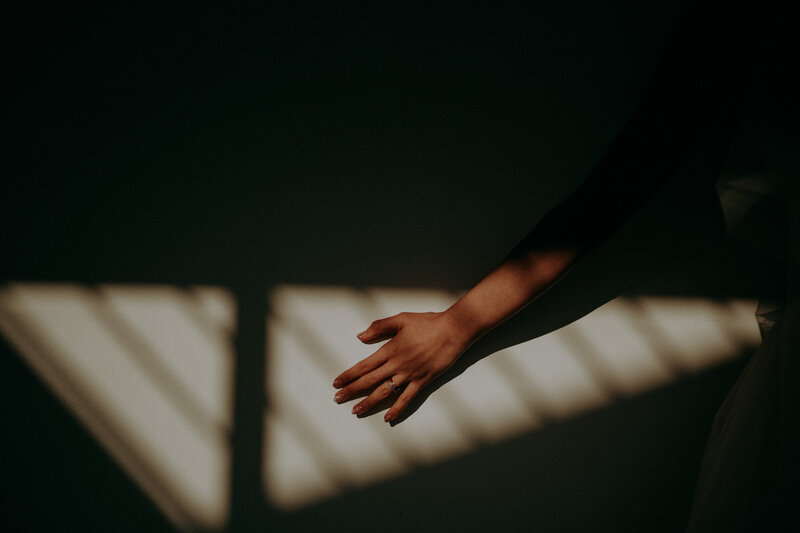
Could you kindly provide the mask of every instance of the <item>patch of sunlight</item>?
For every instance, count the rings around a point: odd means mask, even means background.
[[[346,288],[320,287],[281,287],[272,291],[269,304],[266,390],[270,406],[268,416],[273,423],[265,427],[264,481],[266,494],[274,505],[288,510],[303,506],[331,493],[328,486],[332,480],[337,492],[344,488],[363,485],[400,474],[413,464],[429,463],[471,449],[470,440],[454,423],[447,408],[440,401],[415,416],[416,430],[390,434],[379,415],[356,421],[347,408],[333,404],[333,376],[375,350],[358,342],[354,334],[363,330],[373,312],[380,312],[370,294]],[[298,476],[293,475],[295,464],[279,450],[290,450],[292,454],[312,454],[314,467],[305,459]],[[436,298],[430,291],[417,293],[423,303],[433,303]],[[302,453],[287,444],[291,439],[302,443]],[[314,489],[298,491],[300,484]],[[435,442],[428,438],[435,431]],[[276,423],[280,429],[273,434]]]
[[[690,372],[697,372],[724,361],[737,352],[737,346],[743,339],[757,345],[760,341],[760,334],[756,322],[752,319],[757,305],[755,302],[747,306],[746,314],[750,316],[749,327],[732,328],[728,321],[739,324],[742,320],[735,317],[743,311],[742,305],[728,306],[709,300],[668,298],[648,298],[639,300],[639,305],[647,323],[651,326],[651,337],[655,349],[668,355],[678,369]],[[731,334],[732,329],[737,331],[736,335]]]
[[[381,414],[359,419],[350,414],[350,405],[334,405],[332,378],[379,348],[361,344],[355,336],[374,320],[405,311],[444,310],[460,295],[443,291],[315,286],[277,286],[270,291],[266,321],[266,402],[262,472],[265,495],[272,507],[293,510],[490,444],[664,385],[687,373],[697,372],[742,354],[760,342],[753,301],[718,302],[698,299],[652,298],[618,298],[563,329],[490,355],[430,396],[414,415],[393,428],[383,422]],[[235,302],[229,291],[212,287],[182,289],[172,286],[101,286],[93,288],[62,284],[11,284],[0,290],[0,331],[30,366],[175,524],[186,529],[224,529],[229,512],[234,355],[231,342],[236,329]]]
[[[610,402],[610,395],[603,390],[592,375],[591,371],[574,356],[568,347],[561,339],[563,331],[544,336],[535,340],[512,347],[495,354],[512,367],[517,380],[523,384],[523,394],[527,397],[527,402],[544,419],[565,419]]]
[[[754,316],[755,301],[716,302],[694,299],[648,298],[619,298],[559,331],[501,351],[479,362],[435,393],[409,418],[393,428],[383,422],[381,414],[359,419],[350,414],[350,406],[333,404],[332,377],[380,348],[361,344],[354,336],[374,320],[405,311],[433,311],[446,309],[459,295],[441,291],[307,286],[276,286],[269,299],[267,390],[269,406],[264,463],[264,483],[267,496],[274,506],[290,511],[323,500],[350,489],[399,475],[410,469],[467,452],[476,447],[535,430],[551,420],[568,418],[607,404],[616,398],[633,396],[669,383],[683,373],[698,371],[737,356],[761,342]]]
[[[595,373],[603,379],[607,389],[622,395],[634,395],[667,383],[674,379],[675,371],[661,352],[654,347],[652,341],[638,324],[639,318],[629,300],[620,298],[610,302],[603,307],[601,312],[592,313],[566,328],[563,335],[582,340],[586,345],[581,347],[595,367]],[[694,345],[694,356],[698,357],[698,346]]]
[[[103,286],[93,289],[67,284],[12,284],[0,291],[0,330],[28,364],[153,501],[178,527],[211,529],[223,527],[227,520],[230,465],[229,432],[231,421],[233,354],[229,334],[233,310],[230,295],[217,289],[199,288],[188,291],[169,286]]]

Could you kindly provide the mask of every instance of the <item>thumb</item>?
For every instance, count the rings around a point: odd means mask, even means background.
[[[401,324],[400,314],[390,317],[374,321],[366,330],[356,335],[364,344],[373,344],[393,337],[400,328]]]

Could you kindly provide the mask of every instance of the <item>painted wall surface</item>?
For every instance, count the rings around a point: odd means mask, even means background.
[[[445,305],[492,269],[544,214],[581,182],[638,104],[679,10],[675,4],[624,2],[528,3],[524,6],[294,3],[290,7],[221,5],[27,8],[8,21],[3,50],[7,75],[0,107],[0,173],[4,178],[0,252],[3,421],[3,520],[27,522],[32,529],[230,530],[470,530],[682,530],[710,420],[757,340],[745,316],[770,285],[771,264],[726,238],[711,175],[690,160],[614,238],[578,265],[560,285],[474,347],[470,371],[433,392],[417,414],[423,419],[452,391],[500,382],[460,401],[458,417],[445,414],[438,430],[473,411],[478,429],[436,438],[452,455],[419,441],[412,461],[390,457],[365,475],[338,442],[308,442],[314,434],[286,426],[294,407],[278,400],[309,384],[298,377],[311,337],[344,351],[358,329],[338,332],[330,316],[351,324],[404,304]],[[166,429],[150,439],[119,418],[138,413],[112,400],[136,366],[113,388],[96,367],[73,375],[44,371],[34,361],[106,361],[134,352],[147,354],[160,365],[142,383],[169,377],[154,394],[191,397],[213,438],[193,440],[191,415],[185,433],[160,411]],[[592,352],[609,367],[613,392],[584,388],[583,408],[555,402],[545,424],[525,408],[524,396],[538,390],[553,400],[583,374],[562,369],[568,358],[548,366],[556,376],[541,383],[519,371],[513,381],[482,358],[504,348],[506,369],[518,344],[528,341],[542,347],[537,355]],[[269,450],[289,450],[298,438],[335,474],[326,479],[311,467],[295,472],[270,462]],[[685,354],[681,344],[697,323],[712,324],[698,334],[714,365],[689,358],[665,365],[656,354]],[[92,409],[66,399],[94,375],[102,393]],[[152,452],[141,465],[108,443],[120,438]],[[172,431],[190,441],[173,460],[157,443]],[[370,433],[349,418],[336,427],[343,434]],[[508,424],[485,409],[494,401],[505,413],[518,407]],[[607,333],[638,324],[628,344]],[[667,329],[661,351],[648,347],[659,327]],[[329,369],[317,360],[308,372],[326,377]],[[86,342],[87,327],[109,342]],[[333,390],[303,392],[306,403]],[[359,356],[334,350],[337,364]],[[624,373],[639,368],[645,376],[626,381]],[[114,422],[101,428],[87,419]]]

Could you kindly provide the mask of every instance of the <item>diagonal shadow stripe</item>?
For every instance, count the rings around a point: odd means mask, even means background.
[[[58,362],[57,349],[34,332],[29,325],[31,321],[0,308],[0,319],[11,326],[35,352],[44,356],[37,359],[34,366],[41,366],[40,371],[44,375],[57,376],[61,383],[49,382],[60,396],[73,399],[73,414],[85,425],[93,428],[94,437],[104,444],[107,451],[118,450],[116,455],[111,451],[112,457],[126,466],[129,473],[149,490],[151,496],[162,509],[177,525],[186,530],[197,530],[200,526],[191,518],[192,514],[171,497],[172,492],[166,483],[161,480],[158,470],[151,467],[140,459],[139,455],[100,413],[83,388],[67,378],[71,372]]]
[[[293,407],[290,402],[274,402],[267,411],[274,416],[302,442],[312,457],[315,463],[325,475],[327,479],[339,488],[345,489],[357,486],[351,474],[345,465],[346,463],[336,451],[324,446],[327,437],[315,428],[315,424],[306,417],[302,410]],[[328,460],[323,458],[333,455],[336,457]]]
[[[110,304],[108,297],[95,290],[86,294],[85,300],[92,315],[109,332],[116,338],[125,351],[139,362],[140,366],[170,400],[186,417],[198,431],[207,436],[215,436],[216,432],[222,430],[227,433],[229,429],[224,422],[215,421],[213,416],[204,409],[182,382],[175,377],[171,370],[161,362],[161,358],[140,335],[131,327],[125,321]]]
[[[640,299],[625,298],[621,306],[628,322],[635,329],[639,331],[641,336],[654,354],[668,369],[674,373],[674,378],[678,379],[688,374],[688,369],[678,354],[679,352],[670,336],[666,333],[650,315]]]
[[[521,398],[523,403],[535,418],[545,424],[552,421],[557,419],[552,413],[552,407],[548,407],[549,401],[544,393],[533,383],[521,378],[524,374],[520,366],[508,357],[501,357],[489,361],[488,364],[492,365],[503,377],[505,381],[518,397]]]
[[[217,341],[208,331],[217,331],[224,336],[227,342],[231,345],[231,340],[235,332],[230,329],[227,325],[220,324],[218,320],[212,316],[203,308],[201,299],[196,287],[186,286],[178,286],[176,292],[182,308],[188,318],[192,320],[197,327],[198,332],[204,335],[211,342]]]
[[[563,343],[571,348],[570,352],[575,356],[576,361],[580,363],[587,371],[600,390],[608,394],[611,400],[626,396],[625,391],[618,386],[610,368],[602,363],[603,359],[601,355],[594,347],[591,342],[579,328],[577,321],[567,329],[555,332]]]
[[[305,348],[304,353],[314,355],[310,359],[313,364],[323,369],[323,373],[333,375],[341,371],[337,359],[332,356],[314,331],[300,320],[290,320],[277,313],[271,314],[285,330],[290,332],[296,341]],[[371,426],[367,426],[372,433],[379,437],[393,454],[405,464],[413,464],[414,460],[403,447],[399,445],[386,434],[377,430]]]

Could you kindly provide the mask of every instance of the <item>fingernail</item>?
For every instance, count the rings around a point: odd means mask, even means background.
[[[338,388],[342,386],[341,380],[337,379],[335,381],[334,379],[333,386],[334,388]]]
[[[363,409],[363,406],[359,405],[356,405],[352,410],[352,414],[354,414],[356,415],[361,413]]]
[[[341,403],[343,399],[343,395],[339,394],[336,394],[334,397],[334,402],[338,404],[339,403]]]
[[[389,422],[393,419],[393,415],[391,413],[387,412],[384,417],[384,421],[388,423]]]
[[[357,337],[360,339],[364,337],[366,333],[366,330],[362,332],[358,334],[357,333]]]

